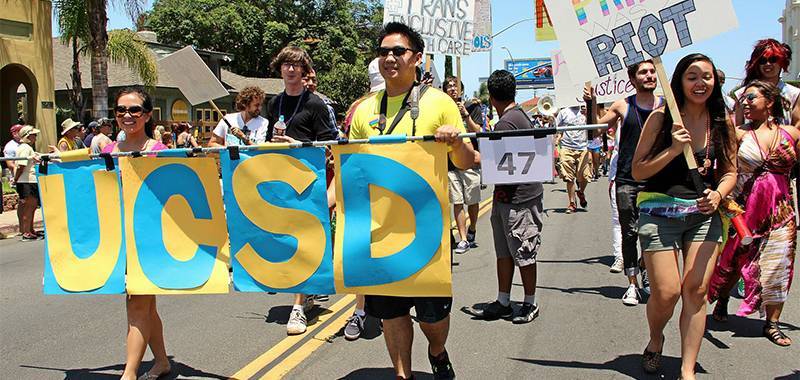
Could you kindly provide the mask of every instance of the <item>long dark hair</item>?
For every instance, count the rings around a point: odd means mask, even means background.
[[[711,121],[711,142],[717,151],[716,158],[727,166],[731,165],[730,155],[736,148],[733,127],[726,115],[726,110],[720,82],[717,78],[717,70],[712,60],[704,54],[696,53],[685,56],[679,61],[671,79],[670,86],[674,95],[679,108],[685,104],[686,97],[683,91],[682,79],[683,75],[694,62],[705,61],[712,65],[712,74],[714,78],[714,85],[710,98],[705,102]],[[660,134],[650,153],[651,158],[672,144],[672,133],[673,118],[668,107],[665,111],[664,119]]]
[[[777,86],[769,82],[758,80],[753,80],[744,87],[743,95],[750,87],[756,88],[768,101],[772,101],[773,105],[769,113],[773,118],[780,119],[784,117],[784,103],[788,103],[782,95]]]
[[[116,95],[114,104],[117,105],[120,98],[125,95],[130,94],[137,94],[142,100],[142,107],[146,113],[151,113],[153,109],[152,98],[143,88],[134,86],[135,87],[126,87],[118,91]],[[155,123],[151,114],[151,116],[145,125],[145,133],[148,138],[154,138],[154,131]]]

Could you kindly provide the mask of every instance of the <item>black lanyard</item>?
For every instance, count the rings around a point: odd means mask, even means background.
[[[394,118],[389,130],[384,133],[390,135],[402,119],[409,108],[408,99],[412,92],[416,86],[416,82],[407,93],[404,98],[400,109]],[[380,135],[383,135],[386,125],[386,116],[388,105],[387,95],[384,89],[384,93],[381,99],[379,121],[378,129]],[[416,130],[415,120],[411,120],[413,124],[412,129],[412,136],[415,135],[415,128]]]
[[[302,102],[304,96],[306,92],[305,89],[304,89],[299,96],[299,98],[295,108],[291,116],[285,122],[287,129],[291,121],[298,111]],[[286,95],[285,90],[279,97],[278,113],[279,119],[283,110],[282,105],[283,97]]]

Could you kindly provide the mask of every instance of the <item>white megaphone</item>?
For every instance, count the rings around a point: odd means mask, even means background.
[[[555,114],[556,110],[555,104],[555,100],[551,95],[546,95],[541,97],[537,105],[538,112],[546,116],[551,116]]]

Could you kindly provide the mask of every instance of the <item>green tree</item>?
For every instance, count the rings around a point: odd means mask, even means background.
[[[479,90],[474,92],[473,96],[478,99],[479,99],[481,103],[488,106],[490,105],[488,87],[486,82],[481,82],[480,85]]]
[[[271,72],[269,64],[282,48],[292,44],[306,49],[312,58],[320,81],[319,90],[345,106],[362,95],[367,89],[367,64],[374,56],[375,41],[381,26],[382,16],[382,0],[319,0],[297,1],[275,0],[157,0],[147,18],[147,27],[156,32],[160,41],[178,45],[190,44],[202,49],[230,52],[235,56],[229,70],[241,75],[263,77],[277,77],[279,73]],[[333,71],[359,82],[349,82],[332,78]]]

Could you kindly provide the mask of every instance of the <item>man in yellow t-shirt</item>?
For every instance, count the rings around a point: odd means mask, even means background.
[[[412,121],[411,111],[404,112],[399,120],[395,120],[415,85],[416,67],[421,63],[424,50],[424,42],[419,33],[403,24],[392,22],[385,25],[378,39],[379,70],[386,83],[386,89],[379,91],[365,99],[354,111],[349,138],[362,139],[377,135],[434,135],[437,141],[449,144],[449,157],[456,167],[464,169],[473,166],[475,153],[469,140],[458,138],[459,134],[465,132],[458,108],[449,96],[434,88],[428,88],[419,98],[419,116]],[[411,349],[413,338],[413,327],[409,312],[411,307],[415,307],[417,317],[429,343],[428,356],[436,379],[449,379],[455,377],[445,346],[449,329],[449,316],[452,303],[452,297],[396,297],[367,295],[366,300],[366,313],[383,320],[384,338],[398,379],[412,378],[411,365]]]

